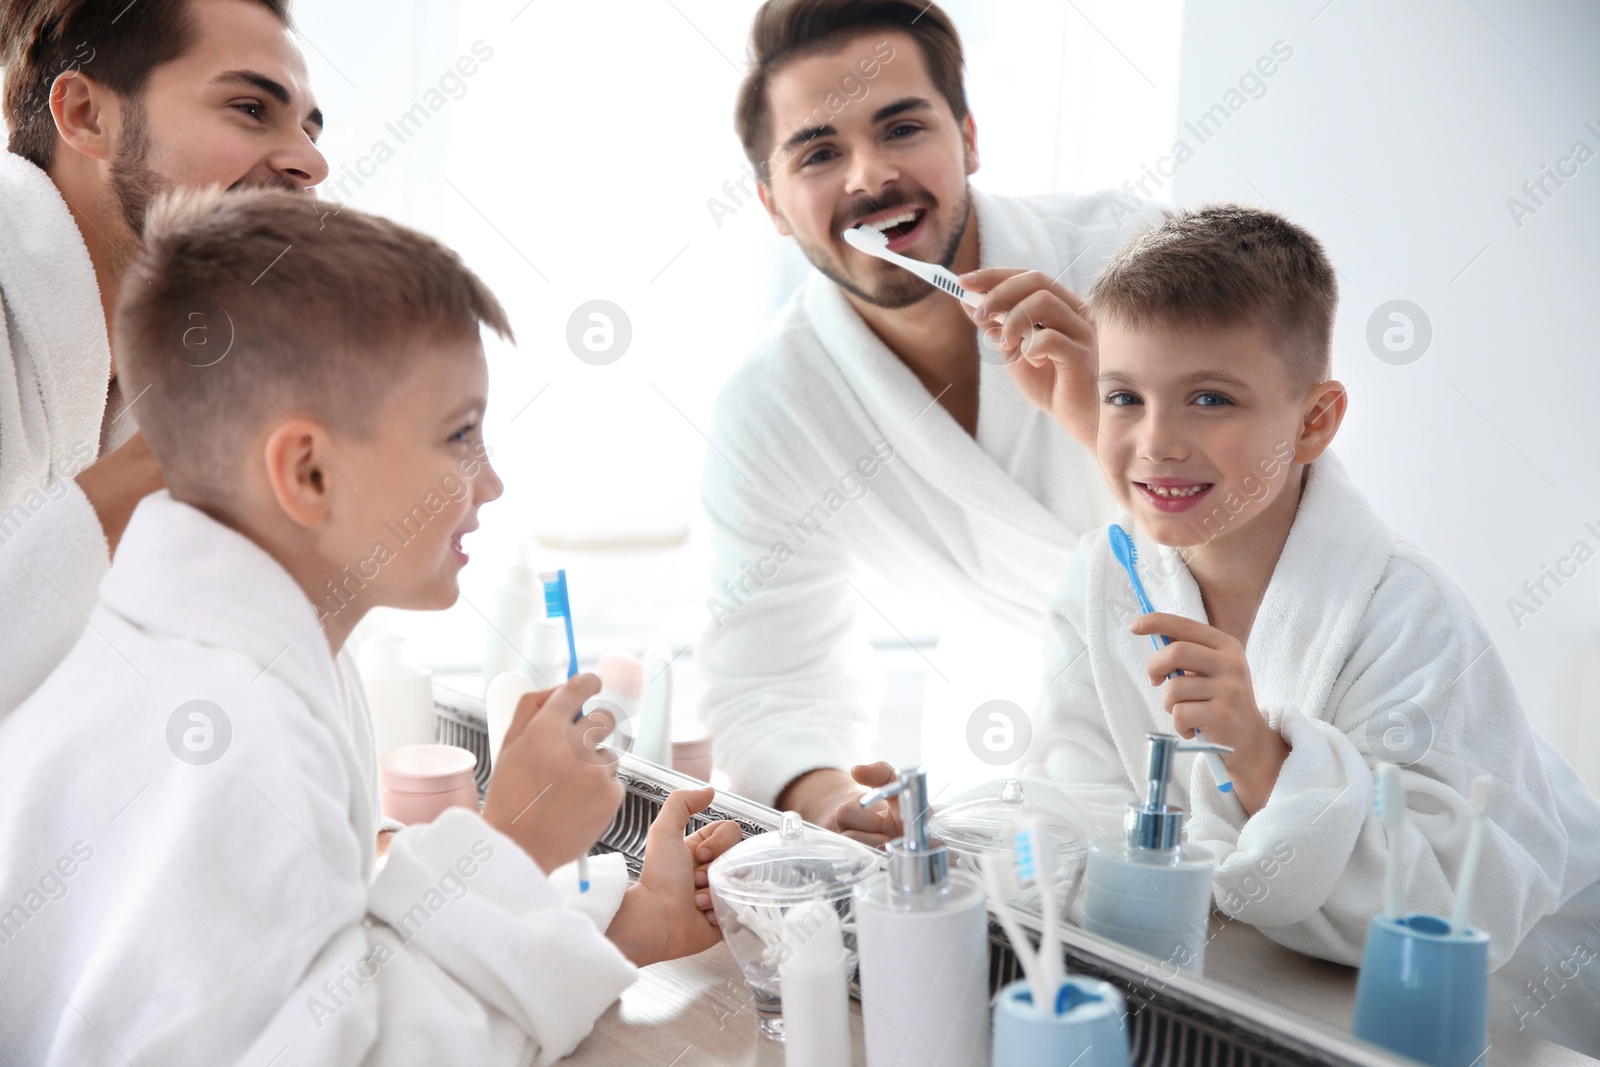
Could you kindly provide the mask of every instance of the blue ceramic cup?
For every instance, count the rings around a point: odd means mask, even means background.
[[[1073,1064],[1077,1067],[1126,1067],[1130,1059],[1123,993],[1107,982],[1079,977],[1068,977],[1060,989],[1057,1003],[1062,1013],[1041,1012],[1034,1007],[1030,984],[1020,980],[1004,987],[995,998],[991,1067],[1053,1067],[1060,1064]]]
[[[1448,921],[1428,914],[1412,914],[1398,921],[1376,916],[1371,923],[1358,980],[1352,1030],[1357,1037],[1435,1067],[1468,1067],[1480,1063],[1487,1045],[1486,1024],[1488,934],[1473,930],[1453,932]]]

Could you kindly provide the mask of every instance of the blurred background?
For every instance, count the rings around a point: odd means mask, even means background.
[[[1204,3],[1013,0],[945,4],[963,35],[983,166],[973,183],[1000,194],[1120,188],[1176,205],[1235,198],[1278,208],[1322,237],[1342,278],[1334,371],[1351,389],[1350,415],[1336,447],[1383,517],[1438,558],[1467,590],[1516,679],[1530,720],[1600,788],[1600,367],[1596,366],[1600,229],[1600,5],[1572,2],[1315,0]],[[327,125],[328,199],[392,216],[454,245],[508,305],[519,344],[492,344],[488,444],[508,490],[469,539],[462,602],[443,614],[377,612],[357,633],[402,632],[416,660],[468,679],[481,663],[498,584],[522,541],[535,539],[540,565],[568,568],[582,659],[661,644],[680,652],[680,706],[693,700],[692,645],[708,622],[706,534],[698,500],[711,407],[718,389],[809,269],[755,202],[731,119],[754,1],[632,0],[611,5],[392,0],[299,6],[296,18]],[[866,584],[874,643],[887,686],[886,720],[918,721],[943,624],[909,598]],[[567,338],[574,311],[607,300],[626,318],[627,348],[603,366],[577,357]],[[927,759],[938,744],[962,747],[967,704],[896,740],[884,756]]]

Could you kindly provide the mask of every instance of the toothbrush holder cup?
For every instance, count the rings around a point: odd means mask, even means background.
[[[1372,920],[1358,979],[1352,1030],[1357,1037],[1435,1067],[1468,1067],[1481,1062],[1487,1043],[1488,935],[1476,930],[1455,930],[1446,919],[1416,912],[1397,921],[1380,915]]]
[[[1121,992],[1107,982],[1080,977],[1068,977],[1060,988],[1058,1004],[1041,1011],[1034,1005],[1028,981],[1017,981],[1002,988],[995,998],[991,1067],[1052,1067],[1059,1064],[1072,1064],[1076,1067],[1125,1067],[1130,1061],[1129,1041],[1125,1018],[1125,1001]],[[1059,1015],[1050,1009],[1061,1007]]]

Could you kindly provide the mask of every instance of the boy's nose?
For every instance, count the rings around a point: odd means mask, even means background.
[[[474,497],[481,504],[491,502],[499,498],[503,494],[504,484],[490,464],[486,462],[482,467],[478,476],[474,481]]]

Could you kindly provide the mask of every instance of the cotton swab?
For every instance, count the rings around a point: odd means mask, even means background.
[[[1476,871],[1479,864],[1483,833],[1493,795],[1493,779],[1487,774],[1476,776],[1470,784],[1468,798],[1473,811],[1466,850],[1460,874],[1451,922],[1452,933],[1462,933],[1468,931],[1470,902]]]

